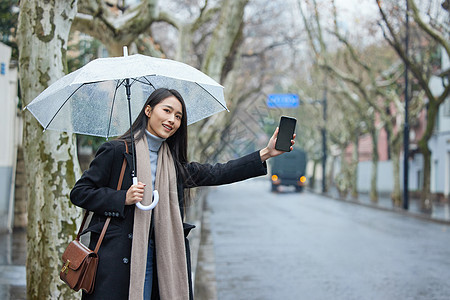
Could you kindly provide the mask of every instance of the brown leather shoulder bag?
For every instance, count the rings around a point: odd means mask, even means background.
[[[107,218],[97,243],[94,252],[80,242],[80,237],[89,213],[87,210],[77,235],[76,239],[69,244],[62,256],[63,264],[60,273],[60,278],[67,283],[70,288],[76,291],[83,289],[86,293],[91,294],[94,289],[96,273],[99,259],[98,254],[97,254],[111,219],[111,217]],[[121,189],[124,174],[126,166],[126,158],[124,158],[120,175],[117,187],[117,191]],[[128,154],[128,147],[125,141],[126,151]]]

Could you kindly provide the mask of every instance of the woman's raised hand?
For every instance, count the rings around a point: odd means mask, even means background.
[[[133,185],[127,190],[126,197],[125,205],[130,205],[135,204],[142,201],[143,199],[144,189],[146,185],[144,183],[140,182],[136,183],[138,184]]]
[[[267,146],[264,149],[260,150],[260,152],[261,160],[264,161],[271,157],[275,157],[286,152],[275,149],[275,146],[278,134],[279,128],[277,127],[274,133],[270,139]],[[291,139],[291,145],[290,149],[292,150],[295,143],[294,138],[295,140],[296,134],[295,135],[294,133],[292,141]]]

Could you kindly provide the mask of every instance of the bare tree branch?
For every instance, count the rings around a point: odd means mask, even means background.
[[[450,45],[448,41],[448,37],[446,38],[438,31],[434,29],[423,21],[419,14],[419,11],[416,5],[414,0],[407,0],[410,8],[412,12],[412,15],[416,23],[427,33],[443,47],[446,51],[448,56],[450,56]]]

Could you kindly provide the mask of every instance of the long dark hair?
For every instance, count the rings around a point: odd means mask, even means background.
[[[166,140],[174,159],[176,169],[178,174],[181,175],[183,180],[188,180],[187,172],[184,165],[187,163],[187,144],[188,139],[187,132],[187,119],[186,106],[184,100],[179,92],[173,89],[159,88],[154,91],[147,99],[141,111],[131,127],[133,133],[136,141],[144,137],[149,118],[145,113],[145,109],[148,105],[153,109],[154,107],[165,99],[172,96],[176,97],[182,105],[182,117],[180,126],[176,132]],[[128,144],[131,144],[131,130],[129,130],[117,139],[126,140]]]

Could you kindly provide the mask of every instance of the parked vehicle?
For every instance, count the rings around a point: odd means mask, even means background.
[[[272,191],[278,191],[278,187],[282,185],[285,186],[294,186],[297,192],[301,192],[306,184],[306,179],[305,175],[307,159],[307,155],[303,150],[299,149],[295,149],[292,151],[284,154],[271,159],[271,175]]]

